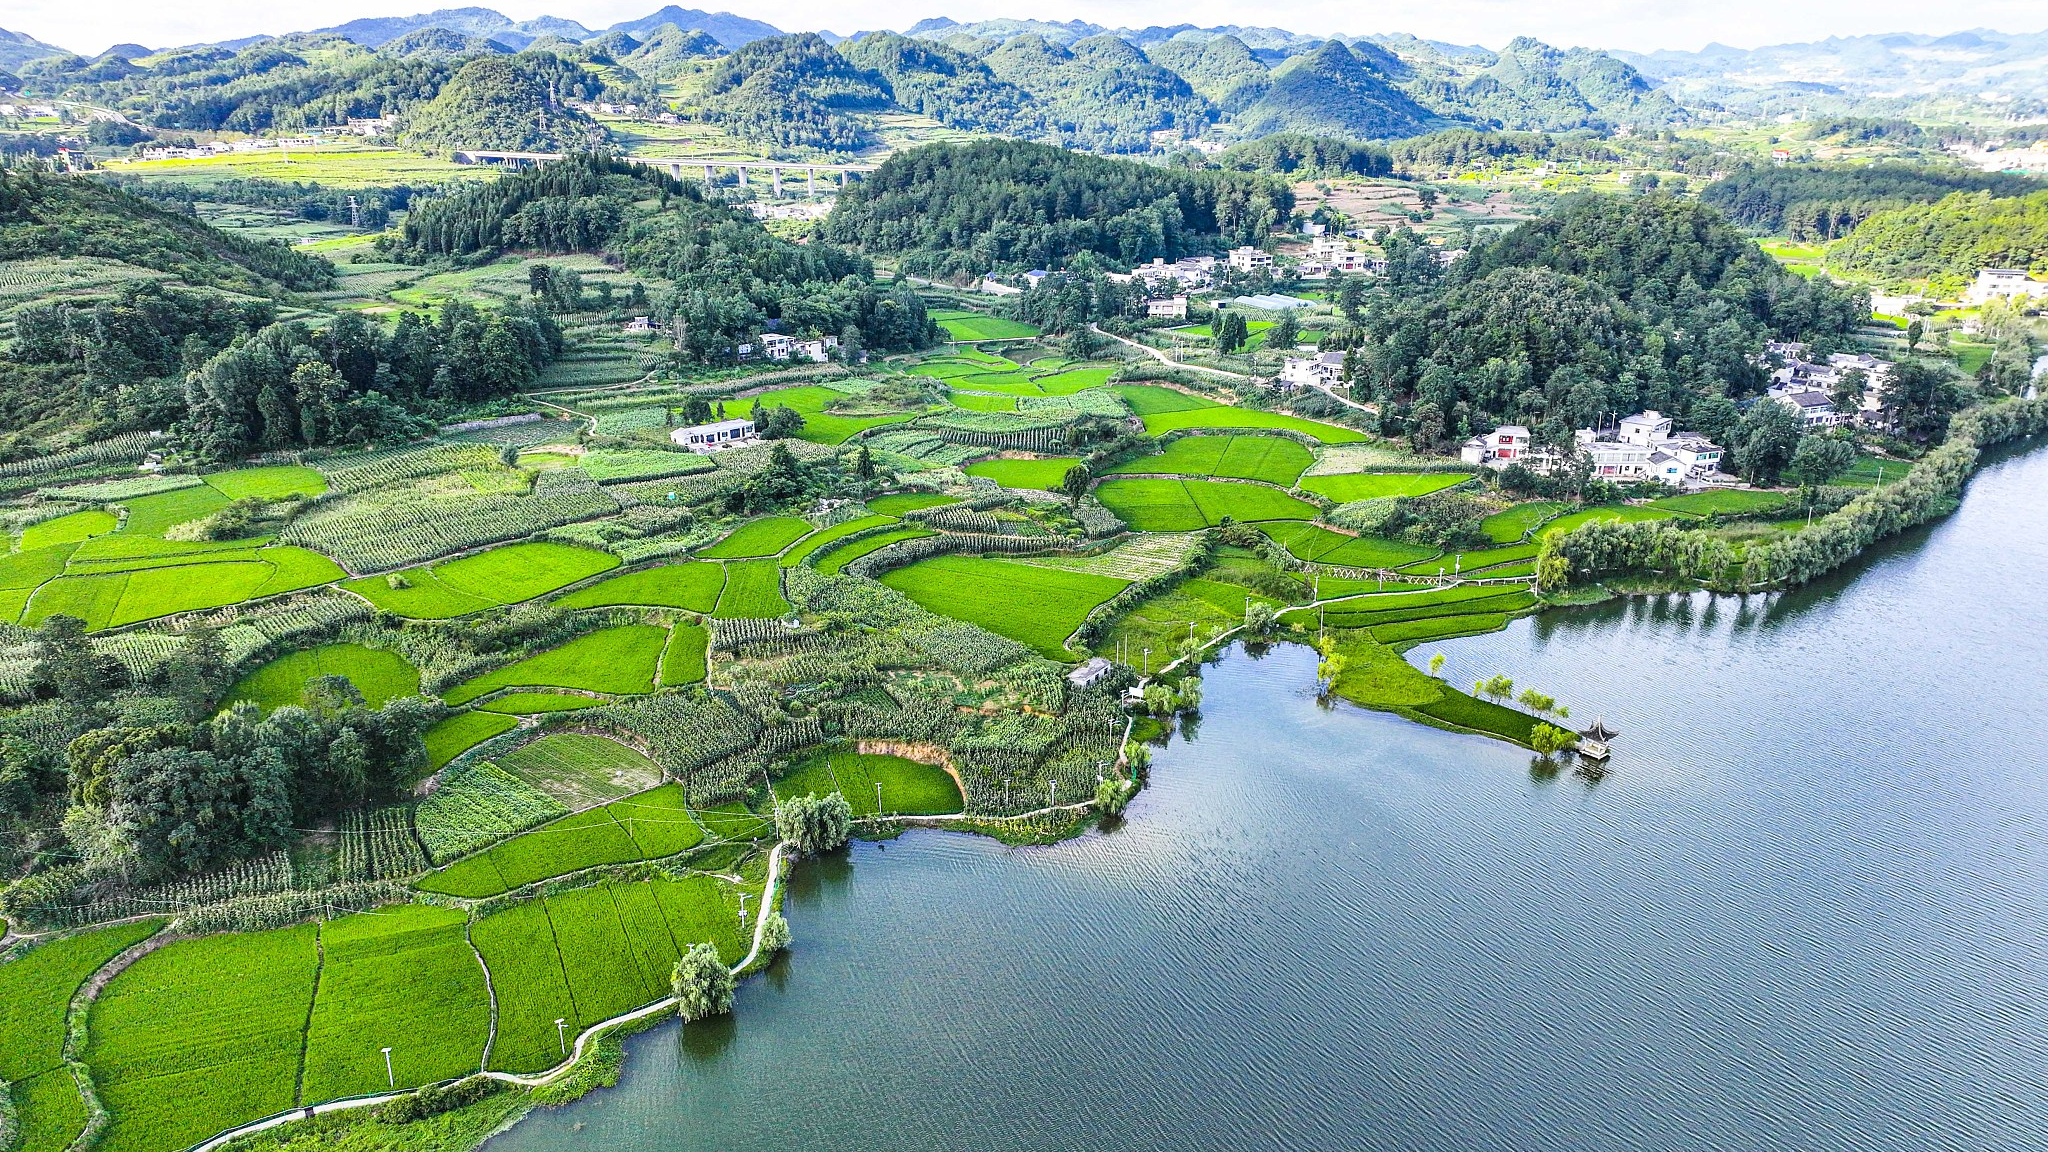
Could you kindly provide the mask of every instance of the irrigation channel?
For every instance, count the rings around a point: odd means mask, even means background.
[[[1294,646],[1210,669],[1199,729],[1156,754],[1151,782],[1117,830],[1038,850],[926,830],[796,868],[786,902],[795,950],[741,990],[733,1017],[634,1037],[621,1086],[534,1116],[491,1142],[493,1152],[809,1149],[1715,1149],[2048,1149],[2048,673],[2048,447],[1988,461],[1956,516],[1885,545],[1829,583],[1770,597],[1675,596],[1617,602],[1518,622],[1504,633],[1442,645],[1453,683],[1505,672],[1624,732],[1604,780],[1547,770],[1523,751],[1312,698],[1313,654]]]

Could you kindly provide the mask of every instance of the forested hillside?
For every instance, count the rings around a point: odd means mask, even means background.
[[[1732,172],[1701,190],[1701,200],[1718,208],[1740,224],[1760,233],[1785,233],[1798,240],[1832,240],[1846,235],[1872,213],[1886,209],[1933,202],[1956,192],[1986,191],[2001,197],[2024,195],[2042,188],[2041,182],[2025,176],[1899,163],[1882,163],[1856,166],[1823,166],[1815,165],[1748,167]]]
[[[1504,421],[1536,425],[1553,438],[1615,414],[1654,408],[1724,436],[1735,422],[1735,400],[1761,390],[1764,374],[1751,358],[1765,339],[1802,339],[1824,348],[1839,347],[1868,314],[1863,301],[1824,281],[1804,281],[1784,270],[1713,209],[1663,196],[1622,198],[1587,196],[1566,200],[1552,213],[1472,250],[1431,285],[1430,262],[1401,259],[1412,240],[1389,238],[1396,280],[1408,280],[1401,293],[1376,303],[1367,319],[1355,374],[1371,397],[1400,410],[1433,440],[1450,440]]]
[[[1358,137],[1372,139],[1412,136],[1429,130],[1436,123],[1433,115],[1396,86],[1389,70],[1391,55],[1369,44],[1363,57],[1340,41],[1331,40],[1312,53],[1291,60],[1273,74],[1268,90],[1245,110],[1236,125],[1239,134],[1253,136],[1284,132]]]
[[[855,66],[875,73],[888,84],[895,105],[960,129],[1005,134],[1036,135],[1044,130],[1045,119],[1032,97],[1018,86],[996,78],[985,63],[973,56],[945,46],[889,33],[878,33],[841,44],[839,49]]]
[[[823,227],[825,238],[867,251],[898,256],[904,269],[928,275],[980,274],[997,269],[1058,268],[1072,255],[1090,251],[1122,266],[1256,241],[1291,212],[1293,196],[1284,185],[1264,176],[1212,170],[1190,172],[1090,156],[1048,146],[1014,141],[988,141],[962,145],[934,145],[895,155],[844,195]]]
[[[1832,270],[1872,277],[1887,283],[1928,280],[1936,291],[1958,291],[1983,268],[2018,268],[2048,274],[2048,190],[2024,196],[2000,198],[1989,192],[1957,193],[1933,203],[1876,212],[1827,252],[1827,265]]]
[[[700,98],[705,115],[736,136],[770,146],[851,149],[872,143],[871,127],[863,115],[888,108],[889,92],[876,76],[856,67],[817,34],[808,33],[753,41],[721,60],[711,73]]]
[[[603,252],[635,271],[673,283],[649,302],[649,315],[672,333],[676,351],[698,361],[724,363],[775,319],[785,332],[835,335],[851,347],[893,351],[924,347],[936,332],[915,292],[877,287],[868,261],[827,243],[797,244],[772,236],[745,212],[706,198],[697,185],[677,182],[656,171],[597,156],[579,155],[419,203],[389,250],[394,257],[411,261],[483,260],[510,248],[548,253]],[[651,197],[659,199],[652,210],[638,203]]]
[[[603,90],[603,81],[573,64],[542,51],[509,58],[479,57],[463,65],[434,98],[407,115],[401,138],[410,146],[433,152],[462,148],[563,152],[597,147],[605,138],[593,120],[561,102],[568,97],[591,98]]]
[[[983,60],[996,77],[1028,92],[1045,118],[1049,137],[1071,146],[1106,152],[1144,152],[1152,149],[1152,132],[1170,132],[1191,137],[1209,123],[1209,106],[1180,76],[1149,61],[1142,52],[1119,38],[1104,35],[1079,41],[1069,49],[1035,36],[1019,36],[988,53]]]

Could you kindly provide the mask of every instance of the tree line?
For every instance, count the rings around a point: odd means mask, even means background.
[[[2038,182],[2019,176],[1891,162],[1862,165],[1751,166],[1738,169],[1702,189],[1699,198],[1747,229],[1764,234],[1784,233],[1797,240],[1829,241],[1846,235],[1875,211],[1932,202],[1958,192],[1990,191],[1997,196],[2023,195],[2040,187]]]

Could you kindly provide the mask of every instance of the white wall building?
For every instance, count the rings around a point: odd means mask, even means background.
[[[1184,295],[1176,295],[1169,298],[1146,301],[1147,318],[1165,318],[1186,319],[1188,298]]]
[[[1333,388],[1343,383],[1344,352],[1327,350],[1312,357],[1286,357],[1277,383],[1282,389],[1291,391],[1303,387]]]
[[[1966,292],[1965,299],[1967,303],[1980,305],[2001,297],[2023,301],[2048,299],[2048,280],[2035,280],[2023,269],[1982,269],[1975,282]]]
[[[1461,448],[1461,460],[1466,464],[1503,469],[1517,462],[1528,466],[1534,449],[1530,432],[1526,426],[1502,425],[1490,433],[1470,438]]]
[[[1579,430],[1573,435],[1577,451],[1590,460],[1595,477],[1616,482],[1654,480],[1675,487],[1695,486],[1710,482],[1718,474],[1723,448],[1698,433],[1674,429],[1674,420],[1652,409],[1624,417],[1613,431]]]
[[[775,361],[803,360],[822,363],[828,360],[830,351],[837,348],[839,344],[837,337],[827,336],[812,340],[799,340],[781,333],[762,333],[758,340],[758,348],[765,358]]]
[[[706,453],[751,442],[755,436],[755,423],[748,419],[740,418],[672,429],[670,436],[672,442],[693,452]]]
[[[1273,258],[1271,254],[1255,247],[1243,246],[1230,251],[1228,255],[1229,266],[1232,270],[1246,272],[1271,269],[1273,265]]]

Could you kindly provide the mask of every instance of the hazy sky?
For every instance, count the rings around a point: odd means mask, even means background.
[[[1944,33],[1974,27],[2037,32],[2048,20],[2041,0],[1978,0],[1966,5],[1930,5],[1921,0],[1390,0],[1367,6],[1345,0],[1283,0],[1258,5],[1232,0],[913,0],[758,0],[734,10],[788,30],[905,28],[923,17],[943,14],[962,21],[1000,16],[1087,20],[1114,27],[1185,23],[1277,26],[1312,34],[1407,32],[1429,38],[1496,47],[1523,33],[1557,44],[1629,49],[1698,48],[1713,40],[1742,47],[1843,35],[1901,31]],[[400,15],[468,2],[497,8],[518,20],[548,13],[600,28],[657,10],[665,0],[534,0],[492,5],[486,0],[254,0],[8,0],[0,9],[0,26],[89,55],[121,41],[159,47],[329,26],[362,16]],[[712,0],[676,0],[682,6],[721,10]]]

